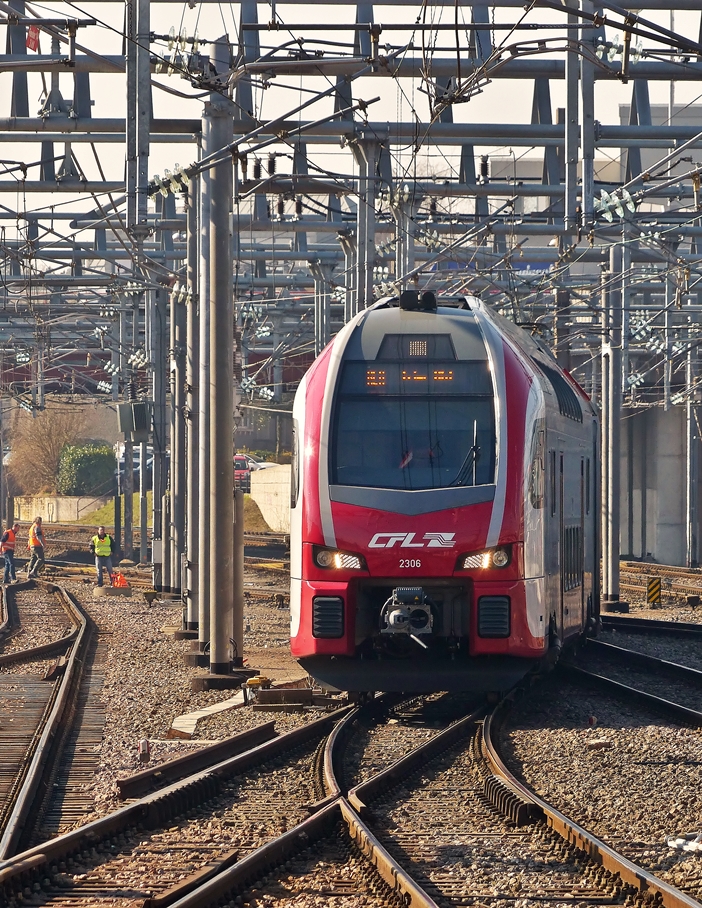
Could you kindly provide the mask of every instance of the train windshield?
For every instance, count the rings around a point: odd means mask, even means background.
[[[495,423],[492,384],[486,362],[453,362],[429,363],[426,368],[418,368],[416,363],[387,363],[379,364],[348,362],[344,365],[336,404],[332,450],[332,483],[339,485],[414,490],[490,484],[494,482],[495,452]]]

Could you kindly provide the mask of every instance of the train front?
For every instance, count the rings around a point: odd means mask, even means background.
[[[529,416],[530,378],[512,349],[505,343],[496,321],[478,302],[470,309],[423,307],[417,299],[412,309],[380,304],[351,321],[308,371],[295,399],[291,526],[291,650],[306,670],[324,684],[343,690],[427,691],[440,690],[500,691],[512,685],[544,651],[543,624],[528,606],[522,555],[525,425]]]

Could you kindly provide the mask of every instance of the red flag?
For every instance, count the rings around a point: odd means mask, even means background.
[[[28,27],[26,42],[26,47],[30,50],[35,51],[39,51],[39,44],[40,32],[37,26],[32,25]]]

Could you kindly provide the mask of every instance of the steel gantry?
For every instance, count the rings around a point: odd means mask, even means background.
[[[284,405],[301,370],[349,318],[379,297],[412,284],[451,294],[480,293],[501,311],[539,334],[602,408],[604,597],[617,603],[619,548],[646,557],[647,480],[621,431],[623,412],[633,427],[644,412],[684,412],[684,560],[699,562],[699,354],[702,109],[690,99],[702,75],[699,2],[650,0],[645,7],[581,0],[418,5],[276,1],[270,8],[245,0],[222,13],[214,0],[117,0],[35,7],[23,0],[0,2],[7,52],[0,56],[2,163],[0,178],[0,378],[5,410],[17,403],[40,408],[46,389],[83,401],[149,401],[153,452],[153,548],[156,583],[184,597],[184,629],[196,638],[194,654],[217,676],[242,663],[243,631],[238,557],[234,552],[233,448],[238,397]],[[126,432],[124,552],[132,555],[132,434]],[[146,471],[141,469],[141,559],[147,560]],[[62,368],[67,350],[92,353],[91,368]],[[618,466],[624,440],[628,458],[627,499]]]

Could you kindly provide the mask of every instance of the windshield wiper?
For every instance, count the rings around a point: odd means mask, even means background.
[[[468,485],[467,481],[471,472],[479,459],[480,453],[480,447],[474,444],[469,450],[456,476],[449,485],[452,486],[459,486]],[[474,485],[475,481],[470,484]]]

